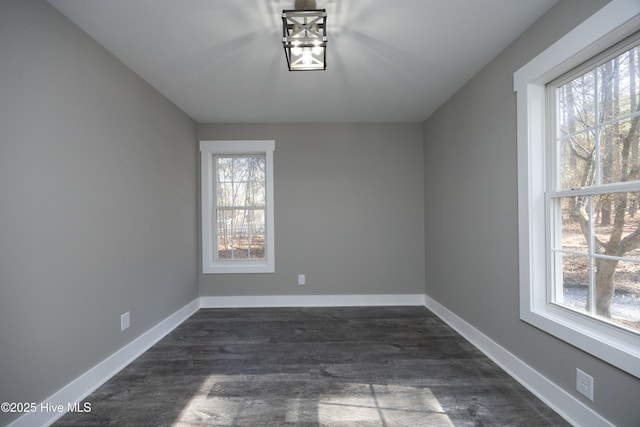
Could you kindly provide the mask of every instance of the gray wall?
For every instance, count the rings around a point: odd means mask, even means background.
[[[198,275],[196,124],[47,4],[38,0],[1,0],[0,15],[0,401],[41,401],[199,295],[276,295],[422,293],[427,293],[580,399],[574,390],[576,366],[595,376],[596,402],[588,404],[618,425],[640,425],[636,401],[640,391],[640,381],[518,320],[516,141],[515,95],[512,90],[513,72],[600,7],[605,0],[564,0],[484,69],[423,124],[207,124],[199,126],[199,139],[275,139],[276,273],[249,275]],[[119,332],[119,315],[131,310],[132,328]],[[297,287],[296,275],[307,274],[308,286]],[[15,418],[0,413],[0,425]]]
[[[561,2],[496,58],[433,115],[424,122],[425,164],[426,289],[427,294],[489,336],[537,370],[619,426],[640,426],[640,411],[638,407],[640,380],[616,369],[520,321],[518,309],[518,268],[516,135],[516,99],[513,90],[513,72],[604,5],[606,1],[571,0]],[[575,370],[577,366],[595,377],[595,403],[589,402],[575,392]]]
[[[206,296],[252,295],[384,294],[424,293],[424,200],[421,123],[413,124],[208,124],[199,126],[199,139],[274,139],[276,143],[274,158],[276,274],[200,275],[200,294]],[[307,274],[307,286],[297,286],[297,274]]]
[[[2,0],[0,4],[0,401],[39,402],[189,302],[197,297],[197,226],[196,127],[193,121],[44,1]],[[120,313],[131,311],[131,328],[120,333]],[[16,417],[0,414],[0,426]]]

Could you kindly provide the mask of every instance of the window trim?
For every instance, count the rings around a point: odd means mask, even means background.
[[[202,248],[202,274],[253,273],[275,273],[274,232],[274,200],[273,157],[275,146],[275,140],[201,140],[200,144],[201,160],[201,216]],[[254,259],[240,260],[216,260],[214,247],[215,243],[213,217],[215,186],[213,179],[215,170],[214,157],[221,155],[253,155],[265,156],[266,174],[266,207],[265,211],[266,233],[265,258],[261,260]]]
[[[514,73],[514,90],[517,95],[517,137],[519,254],[520,318],[525,321],[635,376],[640,378],[640,337],[613,326],[587,317],[547,302],[547,268],[546,235],[547,209],[545,196],[547,175],[546,130],[547,84],[637,31],[640,24],[640,4],[632,0],[614,0],[597,12]]]

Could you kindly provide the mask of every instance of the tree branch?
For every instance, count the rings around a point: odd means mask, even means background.
[[[580,143],[576,142],[574,137],[571,137],[570,140],[571,145],[571,149],[574,155],[578,158],[587,161],[592,159],[594,153],[595,147],[591,150],[589,150],[581,145]],[[577,147],[585,153],[584,155],[578,153],[578,150],[575,148]]]
[[[634,232],[626,236],[621,240],[620,245],[621,251],[621,255],[625,253],[629,252],[640,247],[640,226]]]

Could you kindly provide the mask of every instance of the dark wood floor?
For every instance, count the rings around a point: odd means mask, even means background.
[[[417,307],[368,307],[360,308],[216,309],[202,309],[85,400],[93,405],[90,413],[69,413],[56,422],[58,426],[128,425],[173,426],[233,425],[238,426],[527,426],[568,425],[565,421],[425,308]]]

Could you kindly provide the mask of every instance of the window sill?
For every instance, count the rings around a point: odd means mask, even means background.
[[[522,320],[536,327],[621,369],[635,376],[640,378],[640,348],[633,343],[638,341],[637,335],[608,324],[587,317],[564,308],[551,305],[547,305],[543,308],[527,310],[522,311],[520,316]]]
[[[274,266],[264,263],[255,263],[247,264],[235,262],[223,263],[225,262],[220,262],[203,267],[203,274],[234,274],[238,273],[242,274],[247,273],[249,274],[254,273],[275,273]]]

